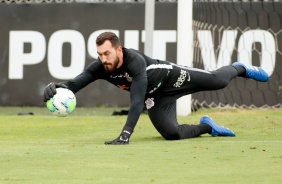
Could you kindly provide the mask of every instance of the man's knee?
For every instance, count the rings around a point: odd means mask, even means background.
[[[175,132],[175,133],[166,134],[162,134],[163,137],[167,140],[178,140],[182,139],[182,137],[180,133],[179,132]]]

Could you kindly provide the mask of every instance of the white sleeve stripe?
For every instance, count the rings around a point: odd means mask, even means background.
[[[212,73],[206,70],[196,68],[192,68],[190,67],[177,65],[173,63],[171,64],[173,65],[180,68],[185,69],[187,69],[193,71],[202,72],[203,73],[212,74]]]
[[[168,64],[154,64],[149,66],[145,69],[147,70],[154,69],[172,69],[172,65]]]

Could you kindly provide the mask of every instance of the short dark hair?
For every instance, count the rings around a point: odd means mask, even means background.
[[[104,32],[102,33],[97,37],[96,41],[96,45],[99,46],[103,44],[104,44],[105,41],[108,40],[112,43],[112,47],[113,45],[116,49],[118,46],[122,46],[121,45],[119,38],[112,32]]]

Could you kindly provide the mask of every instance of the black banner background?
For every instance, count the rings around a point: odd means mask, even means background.
[[[7,4],[0,4],[0,83],[0,106],[43,106],[43,91],[45,87],[49,82],[53,81],[57,82],[62,80],[54,79],[49,73],[47,65],[47,49],[45,58],[41,63],[33,65],[24,65],[24,75],[22,80],[16,79],[8,79],[9,55],[9,32],[12,30],[32,30],[40,32],[44,35],[47,44],[50,37],[55,31],[66,29],[78,30],[84,37],[86,44],[89,36],[92,32],[103,29],[116,29],[120,31],[120,38],[123,43],[124,39],[124,31],[127,30],[144,30],[144,21],[145,3],[100,3],[88,4],[85,3],[81,4]],[[118,88],[104,81],[99,80],[91,84],[77,93],[78,106],[94,106],[98,105],[125,106],[129,106],[129,93]],[[155,30],[176,30],[177,22],[177,3],[160,3],[156,5],[156,15]],[[176,61],[176,43],[167,43],[167,53],[166,58],[171,61]],[[71,48],[66,44],[63,49],[63,64],[68,66],[70,59],[70,52]],[[94,60],[86,53],[85,67]],[[25,43],[25,52],[30,52],[30,46]],[[139,40],[139,49],[144,50],[143,43]],[[139,36],[141,39],[141,32]]]

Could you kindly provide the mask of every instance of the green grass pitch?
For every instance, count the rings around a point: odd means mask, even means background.
[[[277,184],[282,182],[282,110],[202,110],[185,117],[178,117],[180,123],[198,124],[200,117],[207,114],[219,124],[228,127],[236,133],[236,137],[212,137],[208,134],[197,138],[177,141],[165,141],[154,128],[146,114],[141,116],[129,145],[121,146],[105,146],[103,141],[115,139],[119,134],[127,116],[109,116],[115,108],[77,108],[72,115],[65,117],[53,117],[46,108],[17,107],[9,108],[0,107],[0,184],[25,183],[43,184],[48,183],[64,184],[103,183],[128,183],[132,184],[157,183],[198,183],[264,183]],[[21,111],[32,111],[35,115],[16,115]]]

